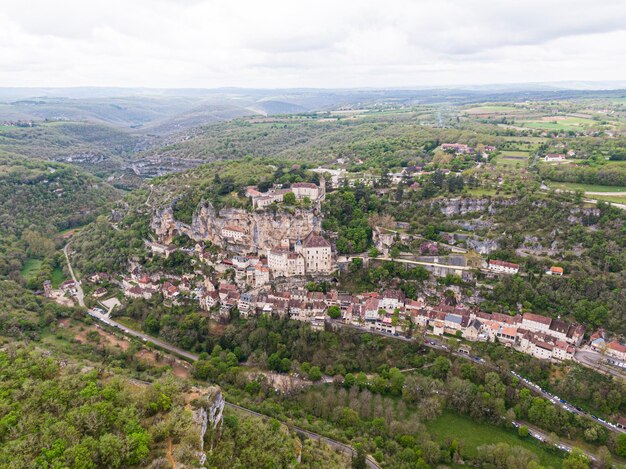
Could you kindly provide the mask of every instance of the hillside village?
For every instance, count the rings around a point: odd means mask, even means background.
[[[159,273],[146,274],[137,264],[118,282],[125,297],[150,299],[161,294],[165,304],[171,305],[192,302],[216,320],[227,320],[235,312],[244,318],[260,314],[272,314],[310,323],[315,328],[323,328],[326,322],[339,322],[383,334],[409,336],[419,333],[454,337],[473,342],[497,342],[537,358],[556,361],[573,360],[577,348],[584,344],[585,329],[582,325],[531,313],[512,315],[483,312],[477,304],[448,304],[442,296],[437,305],[420,296],[417,300],[408,299],[401,290],[393,289],[347,294],[334,287],[324,291],[311,291],[305,287],[311,279],[331,283],[336,272],[347,268],[352,258],[337,255],[330,234],[321,231],[317,213],[326,193],[325,186],[311,183],[297,183],[288,188],[272,186],[262,193],[257,187],[248,186],[245,193],[253,205],[253,215],[230,211],[198,215],[190,227],[160,215],[153,223],[161,242],[146,240],[144,245],[155,255],[167,259],[178,251],[194,258],[192,262],[209,269],[214,274],[207,276],[200,268],[182,275]],[[520,265],[496,259],[484,260],[470,267],[465,258],[467,251],[460,249],[455,256],[422,256],[411,262],[422,265],[437,278],[457,273],[463,278],[471,276],[474,268],[489,276],[520,274]],[[626,360],[626,348],[616,340],[601,344],[596,335],[591,347],[619,360]],[[311,208],[288,214],[271,212],[284,203],[287,195]],[[194,237],[195,247],[178,247],[167,242],[179,234]],[[375,237],[383,257],[389,253],[385,229],[376,231]],[[563,267],[553,266],[544,273],[561,277],[564,273]],[[96,284],[109,279],[107,274],[94,274],[89,279]],[[107,291],[98,287],[93,294],[97,299]],[[367,255],[359,260],[371,262]],[[72,290],[70,283],[61,287]],[[276,238],[276,232],[285,237]]]

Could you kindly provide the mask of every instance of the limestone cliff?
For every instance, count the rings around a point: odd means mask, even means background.
[[[200,465],[202,465],[206,462],[205,441],[209,441],[209,451],[212,450],[216,433],[222,422],[225,402],[220,388],[216,386],[201,390],[201,396],[195,401],[196,405],[194,412],[194,420],[199,428],[200,449],[199,454]]]
[[[217,211],[210,203],[200,205],[194,214],[191,225],[175,220],[171,206],[156,212],[153,217],[151,226],[162,243],[169,243],[175,234],[183,234],[196,241],[208,241],[222,248],[227,248],[240,253],[256,252],[279,247],[281,240],[288,239],[294,242],[300,238],[304,238],[309,232],[321,230],[321,215],[314,209],[294,209],[290,211],[282,210],[273,211],[269,210],[250,212],[244,209],[228,208]],[[236,239],[224,235],[223,229],[234,226],[245,231],[244,235]]]
[[[516,203],[516,201],[512,199],[473,198],[459,197],[457,198],[451,198],[439,199],[433,202],[433,206],[438,207],[445,216],[463,215],[474,212],[481,212],[486,211],[494,214],[498,207],[512,205]]]

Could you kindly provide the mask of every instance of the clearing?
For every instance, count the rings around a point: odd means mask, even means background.
[[[446,438],[456,439],[462,442],[462,453],[471,457],[477,455],[477,448],[483,445],[503,442],[513,446],[521,446],[537,455],[542,465],[557,468],[561,467],[562,458],[557,453],[550,450],[536,440],[531,437],[525,438],[520,438],[515,431],[475,421],[469,417],[446,412],[436,420],[426,423],[427,428],[432,435],[441,442],[445,442]]]
[[[36,276],[42,264],[42,260],[38,259],[30,258],[25,262],[21,272],[22,275],[27,281]]]

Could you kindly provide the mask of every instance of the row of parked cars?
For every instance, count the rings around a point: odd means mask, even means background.
[[[563,409],[573,413],[579,413],[584,414],[584,411],[580,407],[569,404],[563,399],[542,389],[541,387],[521,376],[517,372],[512,371],[511,373],[529,386],[533,387],[547,395],[552,403],[557,404],[557,403],[561,404]],[[618,429],[617,425],[594,415],[590,416],[595,420],[615,429]]]
[[[626,363],[611,359],[607,358],[606,361],[608,364],[619,367],[625,369],[626,369]]]

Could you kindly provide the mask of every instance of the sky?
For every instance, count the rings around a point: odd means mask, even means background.
[[[254,0],[29,0],[3,1],[0,10],[0,86],[62,87],[67,86],[103,86],[177,88],[213,88],[217,87],[280,88],[306,87],[329,88],[439,86],[445,85],[574,81],[626,80],[626,0]]]

